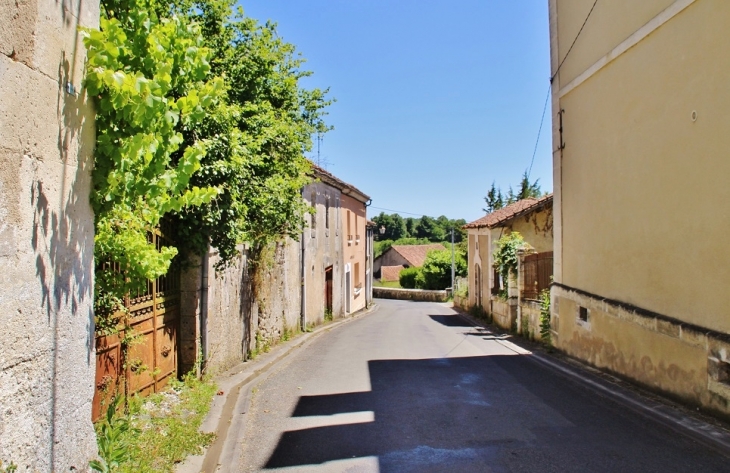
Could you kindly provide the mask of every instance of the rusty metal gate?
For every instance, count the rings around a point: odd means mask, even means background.
[[[147,284],[147,290],[127,297],[124,303],[128,310],[128,323],[131,328],[131,333],[121,333],[110,335],[96,334],[96,366],[95,391],[92,415],[94,421],[100,418],[108,401],[115,393],[124,392],[127,396],[136,393],[144,395],[159,391],[174,377],[178,376],[178,331],[180,315],[180,271],[178,262],[174,260],[168,273]],[[158,249],[172,244],[165,236],[165,225],[151,233],[150,237]],[[123,345],[126,341],[130,341],[125,352]]]

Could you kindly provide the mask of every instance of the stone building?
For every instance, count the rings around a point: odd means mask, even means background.
[[[64,0],[60,1],[30,0],[21,2],[3,1],[0,7],[0,207],[0,351],[0,459],[7,465],[11,460],[23,471],[85,471],[89,460],[97,454],[91,416],[95,364],[93,345],[93,217],[89,202],[95,133],[91,103],[81,87],[86,54],[78,27],[99,27],[99,1]]]
[[[590,0],[549,0],[550,11],[555,209],[555,252],[552,315],[553,341],[558,348],[587,362],[683,400],[728,415],[730,411],[730,313],[723,297],[730,283],[730,250],[723,240],[730,232],[730,159],[726,158],[730,144],[730,95],[727,88],[730,75],[730,2],[723,0],[620,0],[596,3]]]
[[[508,205],[464,226],[468,233],[468,306],[479,306],[492,315],[496,324],[507,329],[512,328],[517,321],[519,306],[518,300],[521,292],[518,286],[519,278],[509,281],[502,281],[498,271],[494,266],[494,253],[497,249],[497,241],[503,236],[518,231],[534,253],[545,254],[553,251],[553,194],[538,198],[527,198]],[[498,295],[505,290],[509,290],[507,300]]]

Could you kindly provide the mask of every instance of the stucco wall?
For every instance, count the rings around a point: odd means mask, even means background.
[[[93,111],[83,91],[77,94],[65,93],[65,84],[70,81],[79,90],[86,55],[77,26],[98,26],[98,2],[31,0],[19,3],[5,0],[0,3],[0,161],[0,269],[0,379],[0,460],[16,462],[20,471],[67,471],[72,467],[82,470],[97,452],[91,416],[95,363],[93,345],[93,216],[89,205],[90,177],[94,141]]]
[[[567,144],[562,157],[562,279],[565,284],[720,331],[730,332],[730,320],[723,297],[730,279],[730,250],[724,242],[730,231],[730,188],[727,184],[730,162],[726,157],[730,144],[730,96],[727,92],[727,78],[730,74],[730,57],[725,49],[730,40],[730,3],[722,0],[698,0],[560,99],[564,111],[564,140]],[[692,120],[692,111],[698,112],[696,121]],[[602,3],[604,11],[613,3]]]
[[[559,123],[558,111],[564,110],[562,135],[554,128],[553,149],[565,148],[554,155],[556,233],[555,280],[561,288],[553,287],[553,329],[559,349],[647,385],[727,413],[730,391],[723,375],[726,349],[714,349],[730,330],[724,298],[730,278],[730,252],[723,240],[730,231],[730,189],[727,185],[730,163],[726,157],[730,144],[730,96],[727,92],[730,58],[726,50],[730,40],[730,3],[722,0],[653,0],[645,2],[600,2],[553,85],[553,123]],[[553,71],[563,57],[593,2],[573,0],[551,0],[551,30]],[[589,322],[576,320],[579,306],[589,310]]]
[[[365,307],[366,303],[365,290],[366,252],[366,209],[365,204],[352,197],[343,194],[341,200],[341,209],[343,232],[343,255],[344,273],[350,272],[350,313],[353,313]],[[348,211],[350,211],[352,241],[348,241],[347,230],[347,219]],[[359,264],[359,281],[362,286],[359,292],[356,286],[355,264]],[[340,281],[343,294],[347,295],[346,276],[345,273]]]

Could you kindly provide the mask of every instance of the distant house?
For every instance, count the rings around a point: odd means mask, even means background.
[[[376,278],[383,280],[398,280],[398,275],[402,269],[412,267],[421,267],[424,263],[428,252],[434,250],[445,250],[446,248],[441,243],[436,244],[416,245],[394,245],[374,260],[374,274]],[[388,277],[393,279],[383,279]]]
[[[517,317],[518,296],[524,296],[528,299],[536,299],[539,292],[549,286],[552,269],[553,229],[553,196],[551,194],[538,198],[527,198],[508,205],[464,226],[468,233],[468,253],[469,305],[482,307],[494,316],[495,323],[509,329]],[[511,299],[506,301],[498,295],[508,289],[508,281],[502,281],[497,270],[494,266],[494,253],[497,248],[497,241],[503,236],[518,231],[535,254],[529,258],[529,262],[539,259],[542,271],[532,271],[530,281],[525,283],[525,274],[521,275],[521,280],[512,282]]]

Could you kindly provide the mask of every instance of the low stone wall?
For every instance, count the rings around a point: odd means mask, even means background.
[[[448,299],[448,292],[444,290],[439,291],[435,290],[409,289],[395,288],[373,287],[373,297],[378,298],[389,299],[408,300],[434,302],[446,302]]]
[[[520,306],[520,324],[519,331],[522,336],[534,340],[541,340],[540,325],[541,306],[539,302],[531,300],[522,300]]]
[[[511,299],[505,300],[499,299],[493,299],[490,301],[491,305],[491,314],[493,318],[493,323],[499,327],[507,330],[511,330],[516,322],[517,316],[517,299]]]

